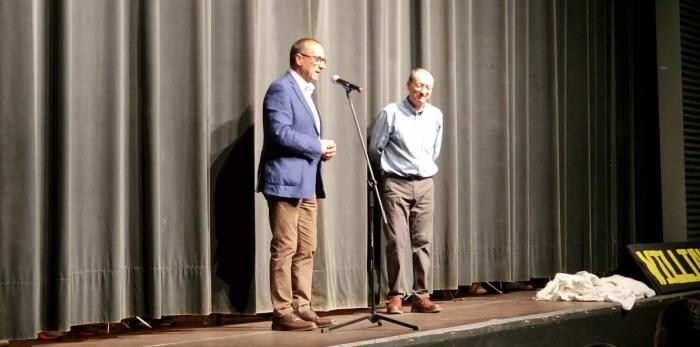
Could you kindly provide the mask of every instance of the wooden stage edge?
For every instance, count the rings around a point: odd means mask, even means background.
[[[443,308],[442,312],[434,314],[410,313],[410,306],[404,306],[404,314],[385,316],[420,326],[420,332],[386,321],[381,325],[365,320],[332,331],[286,332],[270,331],[271,322],[261,316],[225,316],[221,325],[214,325],[203,316],[184,316],[175,318],[175,325],[150,329],[144,327],[128,329],[114,325],[110,334],[102,333],[89,337],[67,336],[61,341],[46,342],[35,340],[11,341],[10,346],[48,345],[57,346],[224,346],[392,346],[562,346],[573,347],[605,342],[617,346],[651,346],[657,317],[668,303],[683,298],[700,298],[700,290],[657,296],[637,301],[630,311],[623,310],[619,304],[607,302],[554,302],[534,300],[535,291],[529,291],[461,297],[447,300],[436,300]],[[323,316],[332,316],[338,324],[369,315],[369,309],[318,312]],[[383,307],[376,312],[383,314]]]

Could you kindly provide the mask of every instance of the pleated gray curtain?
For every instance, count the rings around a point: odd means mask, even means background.
[[[330,65],[316,87],[326,137],[337,141],[339,154],[324,168],[328,197],[319,205],[319,238],[314,277],[314,306],[318,311],[367,306],[366,164],[344,92],[329,82],[334,73],[367,87],[367,94],[352,96],[364,134],[384,105],[406,97],[405,81],[412,66],[426,66],[437,77],[432,102],[445,113],[445,131],[436,184],[436,206],[432,290],[451,289],[477,281],[506,281],[551,276],[558,271],[610,271],[617,263],[619,238],[616,223],[620,203],[616,195],[618,142],[613,98],[615,84],[610,1],[424,0],[229,0],[0,0],[0,338],[33,338],[39,330],[67,329],[70,325],[121,320],[126,317],[189,314],[270,312],[268,269],[270,235],[265,200],[253,191],[262,141],[261,104],[267,85],[288,69],[288,51],[295,38],[313,36],[324,44]]]

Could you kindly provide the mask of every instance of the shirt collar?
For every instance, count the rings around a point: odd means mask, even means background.
[[[409,101],[407,96],[404,100],[404,105],[410,112],[412,114],[420,116],[425,111],[425,107],[427,106],[424,106],[423,110],[419,111],[416,110],[410,102]]]
[[[305,94],[310,95],[314,92],[315,88],[314,84],[306,81],[295,71],[291,69],[289,71],[296,81],[300,88]]]

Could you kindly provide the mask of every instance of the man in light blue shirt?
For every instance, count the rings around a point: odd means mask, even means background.
[[[411,72],[406,85],[409,94],[406,99],[386,106],[373,126],[369,144],[369,155],[374,164],[381,168],[382,174],[381,186],[382,198],[388,216],[388,227],[384,228],[386,239],[386,255],[389,291],[388,296],[387,313],[402,314],[402,304],[407,292],[401,288],[400,274],[403,267],[405,247],[410,239],[413,261],[413,287],[410,293],[416,297],[411,308],[411,312],[432,313],[440,312],[441,308],[429,299],[428,286],[428,275],[431,263],[430,250],[433,232],[434,188],[432,176],[438,172],[436,162],[441,148],[443,116],[439,109],[427,103],[431,95],[434,82],[432,74],[426,68],[415,68]]]

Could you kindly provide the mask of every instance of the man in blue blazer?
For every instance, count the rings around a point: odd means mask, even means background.
[[[313,81],[317,81],[321,72],[327,67],[323,46],[315,39],[303,38],[295,42],[290,51],[290,70],[270,85],[265,96],[263,108],[264,141],[258,174],[258,191],[263,193],[268,203],[270,225],[272,231],[270,269],[270,285],[273,308],[272,330],[308,330],[330,326],[334,321],[329,318],[319,317],[310,307],[312,286],[313,256],[316,248],[317,228],[316,220],[317,206],[316,198],[325,198],[320,164],[336,155],[336,147],[334,141],[321,138],[322,123],[312,96],[314,89]]]

